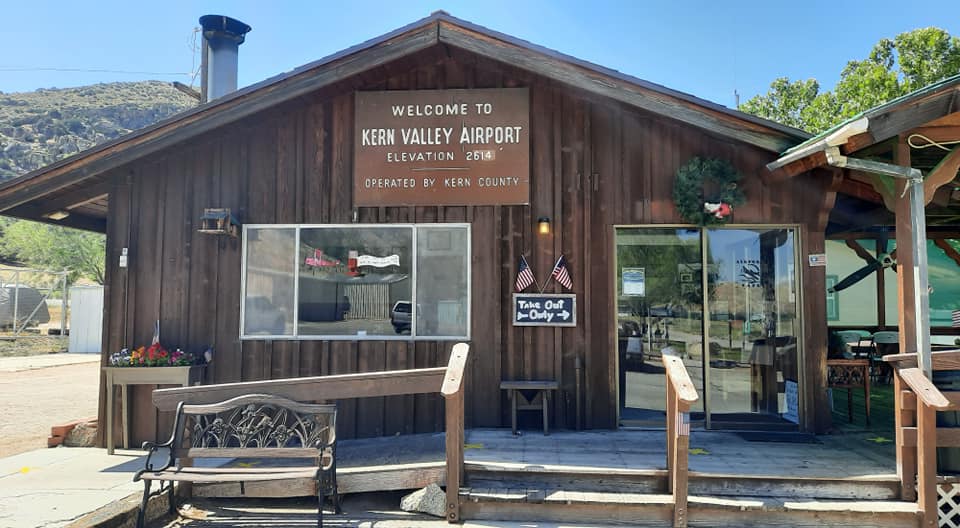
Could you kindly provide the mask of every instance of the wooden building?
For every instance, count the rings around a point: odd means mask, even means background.
[[[162,344],[196,352],[212,344],[216,352],[203,381],[219,383],[445,365],[454,342],[470,342],[466,400],[466,426],[498,427],[510,423],[510,404],[500,386],[503,380],[556,380],[558,388],[550,399],[549,417],[556,428],[600,429],[663,421],[662,353],[682,356],[704,396],[692,419],[707,428],[768,428],[820,432],[831,425],[826,393],[825,269],[817,264],[834,198],[834,172],[819,168],[787,179],[766,169],[784,150],[807,139],[806,134],[470,24],[441,12],[368,42],[200,105],[176,116],[0,185],[1,214],[106,233],[107,249],[103,360],[123,348],[148,344],[159,319]],[[437,397],[409,397],[340,402],[341,438],[442,430],[442,405]],[[457,172],[444,193],[404,192],[403,185],[420,185],[419,172],[389,180],[370,159],[408,168],[423,149],[400,148],[400,127],[423,127],[416,114],[389,126],[385,105],[425,108],[466,101],[465,106],[434,109],[439,137],[418,139],[437,153],[423,165],[433,178],[450,151],[459,164],[468,151],[478,158]],[[698,171],[697,157],[741,174],[731,215],[701,227],[679,214],[673,185],[679,170]],[[574,326],[516,326],[515,284],[523,256],[544,292],[575,295]],[[168,415],[155,413],[148,386],[137,386],[132,397],[134,443],[166,434]],[[204,212],[224,208],[243,226],[237,237],[200,232]],[[519,187],[517,194],[481,193],[479,178]],[[548,279],[561,254],[566,262],[573,289]],[[489,122],[479,121],[477,135],[467,126],[488,101],[493,101]],[[446,128],[462,125],[468,136],[444,143]],[[509,150],[509,157],[492,172],[482,164]],[[539,220],[549,223],[549,233],[540,234]]]

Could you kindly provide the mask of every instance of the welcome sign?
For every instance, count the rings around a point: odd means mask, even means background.
[[[505,89],[357,92],[354,153],[354,200],[356,206],[462,205],[512,205],[529,203],[529,94],[526,88]]]

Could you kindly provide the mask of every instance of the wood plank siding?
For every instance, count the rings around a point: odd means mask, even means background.
[[[212,343],[217,352],[204,382],[215,383],[446,365],[453,342],[297,341],[239,340],[241,240],[197,233],[199,219],[205,207],[229,207],[243,223],[352,223],[354,91],[383,90],[526,87],[530,89],[530,206],[382,207],[357,209],[361,223],[422,222],[468,222],[472,227],[472,341],[466,380],[466,426],[500,426],[509,422],[509,406],[498,388],[501,379],[558,379],[561,385],[550,410],[558,428],[576,427],[575,359],[584,364],[583,424],[590,429],[616,427],[613,225],[682,223],[673,205],[672,186],[674,171],[694,155],[730,159],[745,176],[746,204],[735,211],[733,224],[798,224],[803,250],[823,251],[822,209],[831,179],[817,174],[769,184],[764,166],[775,158],[773,153],[727,138],[452,47],[437,45],[228,125],[106,173],[101,179],[112,183],[109,198],[105,353],[149,342],[155,320],[160,318],[162,343],[195,351]],[[509,314],[518,257],[523,253],[542,281],[561,252],[567,257],[578,302],[577,327],[561,329],[511,326]],[[435,394],[340,402],[339,430],[342,438],[442,430],[443,404]],[[811,294],[804,298],[806,364],[807,410],[825,409],[821,368],[826,350],[824,296]],[[151,408],[149,387],[137,387],[134,396],[132,438],[135,444],[168,431],[167,416],[160,416]],[[823,285],[823,269],[803,266],[803,284]],[[553,218],[553,234],[545,237],[534,233],[538,216]],[[803,429],[820,431],[828,418],[809,411]],[[130,264],[125,270],[114,266],[123,248],[129,248]],[[546,292],[560,292],[553,282]]]

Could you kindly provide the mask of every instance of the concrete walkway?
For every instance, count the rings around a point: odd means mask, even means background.
[[[82,528],[131,526],[142,494],[142,484],[132,482],[132,475],[143,466],[142,452],[137,450],[116,450],[114,456],[107,455],[105,449],[60,447],[27,452],[0,460],[0,528]],[[186,526],[202,528],[241,526],[267,526],[272,527],[315,526],[316,512],[314,499],[198,499],[183,509],[184,516],[157,520],[147,525],[153,528],[172,528]],[[324,525],[335,528],[442,528],[451,526],[443,519],[399,511],[400,499],[405,492],[348,494],[342,498],[343,514],[335,515],[327,511]],[[468,521],[459,526],[466,528],[519,528],[532,526],[528,522]],[[536,523],[537,528],[572,528],[582,526],[566,523]]]
[[[58,366],[98,362],[100,361],[100,354],[59,353],[57,354],[49,354],[28,356],[8,357],[0,357],[0,372],[18,372]]]
[[[0,528],[55,527],[66,526],[82,516],[128,496],[142,489],[142,485],[132,482],[132,474],[144,464],[139,451],[118,451],[112,456],[106,455],[106,449],[57,447],[32,451],[0,459]]]

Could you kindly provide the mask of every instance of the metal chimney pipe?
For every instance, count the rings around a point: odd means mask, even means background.
[[[245,36],[252,28],[246,24],[230,17],[219,15],[206,15],[199,18],[202,29],[203,41],[201,60],[201,96],[202,102],[207,102],[223,96],[237,90],[238,54],[238,47],[245,41]]]

